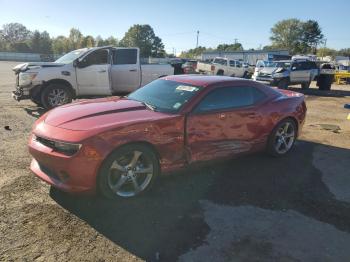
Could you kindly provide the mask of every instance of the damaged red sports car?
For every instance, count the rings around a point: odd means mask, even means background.
[[[44,181],[64,191],[78,193],[93,193],[98,192],[107,197],[132,197],[149,190],[158,175],[182,168],[196,162],[235,157],[242,154],[265,150],[274,156],[282,156],[290,151],[303,125],[306,113],[306,108],[303,95],[295,92],[275,89],[253,81],[229,77],[215,76],[184,75],[165,77],[152,82],[125,97],[114,97],[83,101],[58,107],[45,114],[35,123],[29,143],[29,150],[32,156],[31,170]]]

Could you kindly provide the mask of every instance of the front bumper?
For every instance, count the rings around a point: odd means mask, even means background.
[[[22,87],[16,86],[16,90],[12,92],[12,96],[15,100],[19,102],[20,101],[25,99],[29,99],[30,97],[30,89],[33,87]]]
[[[55,151],[51,148],[35,140],[31,136],[29,143],[29,152],[33,157],[30,168],[35,175],[47,183],[63,191],[70,193],[79,193],[94,194],[96,191],[96,178],[99,167],[103,159],[96,159],[90,158],[85,155],[83,147],[74,156],[69,156]]]

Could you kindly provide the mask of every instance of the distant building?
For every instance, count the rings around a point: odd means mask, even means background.
[[[213,51],[203,52],[199,59],[204,60],[210,60],[216,57],[222,57],[237,60],[239,60],[249,64],[254,65],[256,64],[257,60],[279,60],[290,59],[291,57],[288,50],[247,50],[243,51]]]

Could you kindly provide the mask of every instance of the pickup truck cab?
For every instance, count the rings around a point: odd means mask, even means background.
[[[138,48],[123,48],[107,46],[108,47],[86,48],[73,51],[63,56],[55,62],[47,63],[42,62],[38,63],[26,63],[18,65],[13,68],[16,75],[16,91],[13,92],[13,97],[18,101],[25,99],[30,99],[38,105],[49,108],[64,104],[69,103],[76,98],[94,96],[107,96],[118,94],[129,93],[150,82],[160,77],[174,74],[174,68],[168,64],[159,64],[141,65],[140,58],[140,52]]]
[[[250,71],[247,67],[243,67],[242,63],[240,61],[236,60],[231,60],[227,58],[226,58],[219,57],[215,58],[211,64],[199,62],[197,65],[197,70],[195,70],[199,73],[202,73],[215,75],[234,76],[232,77],[249,78],[251,75]]]

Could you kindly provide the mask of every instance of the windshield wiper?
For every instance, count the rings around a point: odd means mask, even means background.
[[[154,111],[156,111],[156,107],[153,105],[146,103],[148,102],[144,102],[142,101],[143,102],[139,101],[151,110]]]

